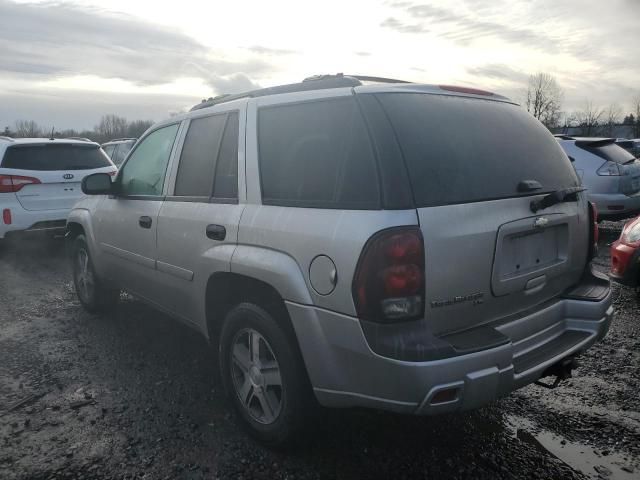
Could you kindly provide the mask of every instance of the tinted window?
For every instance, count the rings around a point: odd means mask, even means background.
[[[419,207],[471,202],[522,195],[517,188],[522,180],[535,180],[541,183],[545,192],[577,185],[578,181],[570,162],[554,138],[546,128],[519,106],[506,103],[443,95],[391,93],[377,95],[392,123],[404,155],[416,203]]]
[[[598,144],[602,142],[592,142],[595,144],[589,145],[586,141],[584,144],[580,141],[576,141],[576,146],[577,146],[606,160],[621,164],[629,163],[635,159],[634,155],[628,151],[614,143]]]
[[[225,125],[226,115],[216,115],[191,120],[182,151],[176,181],[174,195],[179,196],[211,196],[216,160]]]
[[[66,144],[49,144],[45,145],[12,146],[7,149],[1,167],[18,169],[48,171],[55,170],[81,170],[107,167],[112,165],[105,153],[98,145]]]
[[[134,142],[126,142],[118,144],[111,158],[113,162],[117,165],[121,165],[134,144]]]
[[[238,178],[238,113],[231,113],[228,118],[218,157],[214,181],[214,189],[213,196],[219,198],[229,198],[233,199],[237,198]]]
[[[258,124],[259,155],[263,203],[306,207],[333,208],[374,209],[380,208],[379,186],[373,152],[363,120],[353,98],[346,98],[264,108],[259,111]]]
[[[161,195],[168,162],[179,125],[175,124],[156,130],[143,139],[122,169],[119,176],[120,192],[124,195]]]
[[[107,155],[111,158],[113,154],[114,148],[115,150],[115,145],[106,145],[108,146],[103,146],[103,149]]]

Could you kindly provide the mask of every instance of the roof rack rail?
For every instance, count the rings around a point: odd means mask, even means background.
[[[74,136],[70,137],[65,137],[65,139],[77,140],[82,141],[89,142],[93,142],[93,141],[85,137],[79,137]]]
[[[118,138],[109,140],[109,141],[103,143],[108,143],[118,141],[136,140],[138,139],[134,137],[122,137],[124,138]]]
[[[14,138],[6,136],[0,136],[0,140],[4,140],[6,141],[13,142],[15,141]]]
[[[361,86],[363,81],[387,83],[412,83],[406,81],[380,77],[368,76],[346,75],[342,73],[328,74],[316,75],[305,78],[302,82],[264,88],[237,94],[224,94],[204,100],[190,109],[192,111],[243,98],[252,98],[277,94],[326,89],[345,87],[352,87]]]

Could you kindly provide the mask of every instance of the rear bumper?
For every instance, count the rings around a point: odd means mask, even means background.
[[[608,220],[619,220],[635,216],[640,212],[640,195],[628,196],[617,193],[606,194],[594,193],[589,195],[589,200],[596,204],[599,219]]]
[[[427,415],[476,408],[539,379],[546,369],[564,358],[580,353],[606,335],[614,313],[611,304],[611,292],[607,287],[605,295],[596,301],[571,298],[559,299],[530,314],[494,327],[496,332],[509,338],[507,343],[480,351],[431,361],[417,362],[402,361],[378,355],[369,347],[359,321],[354,318],[309,306],[286,302],[316,397],[322,405],[330,407],[369,407],[411,414]],[[440,403],[433,399],[439,391],[455,389],[455,395]]]
[[[33,234],[42,233],[63,234],[65,229],[66,219],[70,209],[56,210],[30,211],[24,209],[17,203],[7,205],[3,203],[0,208],[1,210],[10,209],[11,213],[11,223],[7,225],[0,216],[0,239],[17,234]]]

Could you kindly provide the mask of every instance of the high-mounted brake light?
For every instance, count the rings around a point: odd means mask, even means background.
[[[34,184],[39,184],[42,182],[36,178],[30,177],[11,175],[0,175],[0,193],[8,193],[17,192],[21,190],[25,185]]]
[[[419,227],[402,227],[381,231],[369,239],[362,252],[354,278],[352,292],[358,316],[364,320],[385,323],[423,318],[424,309],[425,267],[423,238]]]
[[[478,95],[491,96],[495,94],[488,91],[467,87],[463,87],[448,85],[438,85],[439,88],[443,90],[456,92],[460,93],[464,93]]]

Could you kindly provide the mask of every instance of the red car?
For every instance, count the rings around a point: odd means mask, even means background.
[[[640,215],[626,224],[622,231],[618,240],[611,245],[611,266],[610,277],[617,282],[633,287],[637,287],[640,279]]]

